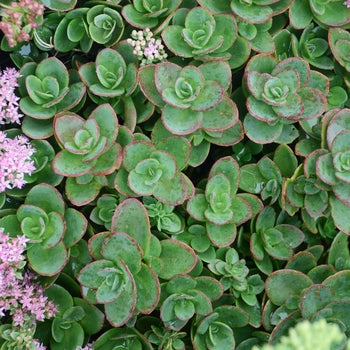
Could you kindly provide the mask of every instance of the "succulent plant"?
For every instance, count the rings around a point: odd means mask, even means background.
[[[108,350],[112,347],[122,350],[136,350],[140,349],[145,350],[153,350],[152,346],[144,336],[134,328],[128,327],[121,327],[109,329],[100,335],[93,345],[95,350]]]
[[[229,59],[232,55],[227,52],[232,46],[237,36],[237,27],[236,22],[233,16],[228,14],[215,14],[213,15],[202,7],[197,7],[190,9],[182,9],[174,15],[172,22],[174,24],[166,26],[162,32],[163,40],[168,49],[178,56],[188,58],[194,58],[198,60],[223,59]]]
[[[117,194],[103,194],[97,199],[96,205],[93,209],[90,214],[90,219],[95,223],[100,225],[104,225],[107,230],[110,230],[111,226],[112,217],[117,206],[123,197]]]
[[[350,138],[350,129],[348,125],[350,118],[350,109],[344,109],[334,114],[330,114],[328,119],[324,119],[323,125],[325,132],[323,140],[323,144],[324,148],[329,150],[322,152],[316,152],[316,159],[311,158],[315,165],[317,177],[324,183],[331,188],[330,200],[331,214],[338,229],[350,235],[350,226],[346,218],[348,216],[344,213],[349,213],[350,207],[350,202],[349,198],[350,190]],[[306,160],[306,167],[308,164],[308,158]]]
[[[166,328],[178,331],[184,327],[187,323],[195,314],[202,315],[207,315],[212,312],[212,306],[211,301],[220,298],[223,292],[222,287],[215,279],[208,277],[203,277],[193,278],[187,275],[179,275],[169,280],[162,289],[162,304],[160,308],[160,316]]]
[[[133,26],[137,28],[143,28],[141,29],[158,27],[157,30],[158,31],[164,26],[165,26],[175,11],[181,4],[181,0],[167,0],[159,1],[135,0],[123,7],[122,14],[125,20]]]
[[[57,11],[67,11],[71,10],[76,6],[77,0],[42,0],[42,3],[48,8]]]
[[[107,320],[115,327],[119,327],[127,323],[133,315],[141,313],[148,314],[152,312],[158,303],[160,295],[160,285],[158,277],[168,279],[179,273],[186,273],[192,270],[196,261],[195,256],[190,247],[183,244],[164,240],[160,242],[151,233],[146,209],[137,199],[126,199],[118,205],[113,216],[111,226],[111,232],[102,232],[91,237],[89,241],[89,248],[92,255],[95,260],[84,267],[80,272],[77,278],[79,282],[83,287],[83,295],[90,302],[94,304],[103,304]],[[174,255],[178,261],[177,266],[172,266]]]
[[[79,241],[85,233],[87,226],[87,221],[83,214],[72,208],[65,208],[64,200],[58,190],[52,186],[47,184],[38,184],[30,189],[23,204],[18,209],[15,214],[6,215],[0,219],[0,226],[4,228],[11,236],[16,236],[21,232],[29,241],[28,245],[27,258],[31,268],[40,275],[47,276],[54,276],[62,270],[68,261],[69,249]]]
[[[311,0],[306,1],[300,0],[294,0],[289,9],[289,16],[290,24],[295,28],[302,29],[309,25],[312,20],[314,21],[323,27],[330,28],[328,27],[346,26],[350,21],[350,12],[349,8],[344,7],[344,1],[333,1]]]
[[[70,293],[64,288],[57,284],[52,284],[45,292],[45,294],[49,300],[60,300],[57,313],[54,319],[41,324],[37,328],[36,334],[46,333],[49,328],[51,335],[49,345],[51,349],[60,350],[66,349],[69,350],[74,350],[78,347],[81,347],[85,341],[84,336],[86,335],[90,336],[100,331],[104,323],[104,315],[96,306],[89,304],[81,298],[76,297],[72,297]]]
[[[234,103],[229,97],[225,96],[225,92],[230,84],[231,74],[228,64],[219,60],[218,62],[205,63],[197,67],[190,65],[183,68],[171,62],[158,63],[157,65],[149,65],[140,68],[139,73],[140,86],[145,96],[157,106],[162,107],[162,121],[166,129],[172,133],[178,135],[187,135],[192,133],[199,129],[210,132],[223,132],[237,123],[238,116],[238,112]]]
[[[350,306],[350,302],[348,294],[343,287],[349,277],[349,270],[342,271],[329,275],[324,275],[321,281],[314,282],[310,277],[315,279],[315,275],[310,271],[306,274],[300,271],[286,268],[287,269],[275,271],[267,277],[265,288],[270,302],[278,308],[270,309],[270,322],[277,323],[276,331],[274,337],[270,339],[271,343],[277,342],[283,333],[283,328],[293,325],[297,320],[306,319],[312,321],[316,321],[322,319],[333,322],[340,322],[344,325],[343,329],[346,336],[349,334],[348,318],[347,311]],[[328,273],[332,272],[329,269]]]
[[[291,143],[298,135],[292,124],[296,122],[313,119],[318,117],[324,113],[327,107],[327,96],[329,89],[329,82],[328,78],[320,73],[311,70],[307,61],[301,58],[294,57],[288,58],[278,62],[271,56],[261,54],[254,56],[246,66],[244,78],[247,86],[247,100],[246,104],[249,113],[245,116],[244,125],[248,137],[255,142],[260,143],[268,143],[272,142],[285,143]]]
[[[114,8],[105,4],[99,4],[92,7],[87,11],[86,17],[89,33],[92,40],[97,43],[109,47],[115,45],[120,39],[123,34],[124,30],[124,23],[122,18],[119,12]]]
[[[288,0],[284,0],[280,1],[276,0],[270,1],[265,1],[253,0],[249,3],[245,2],[237,2],[233,0],[230,2],[231,9],[236,16],[243,19],[249,23],[263,23],[275,16],[287,10],[294,1]]]
[[[147,210],[150,221],[151,227],[156,227],[158,231],[167,233],[172,234],[177,234],[183,231],[184,225],[185,225],[183,217],[178,214],[174,211],[175,207],[168,205],[162,203],[158,201],[153,197],[143,197],[143,204]]]
[[[332,53],[339,64],[345,68],[347,72],[350,72],[350,61],[348,55],[349,48],[350,44],[350,34],[347,30],[340,28],[330,28],[328,33],[329,43]]]
[[[253,232],[250,237],[250,248],[257,266],[261,271],[267,274],[271,273],[273,270],[273,266],[271,257],[278,260],[288,260],[294,255],[294,249],[298,247],[304,240],[304,233],[296,226],[289,224],[276,224],[276,213],[273,207],[265,207],[258,215],[255,222],[255,228],[251,228]]]
[[[179,171],[176,159],[168,152],[162,150],[158,150],[152,143],[145,141],[135,141],[124,147],[123,159],[121,167],[117,173],[115,181],[115,186],[118,191],[124,195],[133,197],[142,196],[149,196],[153,195],[158,201],[168,205],[178,205],[183,203],[192,193],[192,185],[184,174]]]
[[[53,167],[56,173],[64,176],[73,177],[83,176],[88,174],[96,176],[107,175],[113,172],[119,167],[121,160],[121,146],[116,141],[118,130],[118,119],[112,107],[108,104],[103,104],[94,109],[87,120],[74,113],[63,112],[56,115],[54,121],[54,128],[55,136],[60,145],[63,149],[57,153],[53,161]]]
[[[69,110],[78,105],[85,93],[85,88],[82,82],[75,80],[74,71],[69,73],[65,65],[58,59],[54,57],[50,57],[43,60],[39,63],[30,62],[24,65],[20,70],[21,74],[19,81],[20,86],[19,89],[21,95],[20,106],[21,110],[26,116],[23,122],[23,131],[29,136],[35,139],[47,138],[53,134],[52,123],[52,119],[55,114],[64,110]]]
[[[124,95],[128,96],[136,89],[136,78],[137,72],[135,64],[126,64],[123,58],[119,52],[111,48],[106,48],[101,50],[96,57],[96,61],[84,64],[79,69],[79,73],[82,80],[92,94],[97,96],[110,97],[114,97]]]
[[[239,333],[240,329],[248,324],[249,316],[241,309],[234,306],[224,305],[215,308],[208,316],[200,318],[193,327],[193,345],[195,349],[202,350],[208,349],[219,350],[224,348],[228,350],[234,350],[236,346],[235,332]]]
[[[252,350],[296,350],[302,347],[304,350],[311,350],[316,347],[321,350],[326,350],[330,349],[339,350],[343,349],[346,342],[346,338],[340,327],[336,324],[332,322],[327,322],[324,318],[313,322],[306,320],[297,323],[295,327],[290,328],[287,336],[282,337],[280,341],[273,345],[266,345],[259,347],[254,346]],[[346,349],[349,349],[350,343],[348,343]]]
[[[330,70],[334,69],[334,65],[333,60],[330,54],[331,53],[328,42],[328,34],[326,30],[319,26],[315,26],[314,23],[310,23],[302,32],[300,36],[292,30],[285,29],[279,32],[273,37],[276,45],[276,57],[281,59],[293,56],[301,57],[307,60],[311,66],[315,67],[321,70]]]
[[[237,231],[237,225],[242,224],[257,214],[261,209],[262,205],[259,199],[253,195],[245,194],[237,194],[238,185],[240,180],[240,170],[238,164],[233,158],[228,156],[220,159],[216,161],[211,169],[205,189],[204,193],[198,193],[187,201],[187,212],[197,221],[205,223],[208,236],[213,244],[219,247],[224,247],[232,244],[236,237]]]
[[[53,38],[53,43],[56,50],[62,52],[68,52],[76,48],[80,48],[83,52],[87,52],[91,49],[93,42],[92,38],[90,37],[88,25],[86,16],[89,9],[88,7],[80,7],[82,8],[77,8],[66,13],[63,18],[61,18],[55,30]]]

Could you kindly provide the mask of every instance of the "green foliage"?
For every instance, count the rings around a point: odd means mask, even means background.
[[[0,73],[0,130],[10,138],[25,135],[36,150],[31,157],[35,170],[21,178],[22,166],[19,155],[6,160],[6,143],[0,134],[0,183],[6,190],[0,194],[0,227],[13,238],[23,234],[28,241],[23,264],[25,271],[37,274],[45,294],[59,308],[56,316],[23,331],[14,325],[15,318],[9,311],[2,315],[0,327],[0,349],[34,348],[34,337],[49,349],[202,350],[225,350],[329,348],[343,350],[350,335],[350,252],[349,248],[350,222],[350,68],[349,50],[350,3],[344,0],[231,0],[107,0],[42,0],[45,10],[31,30],[24,28],[32,37],[11,48],[5,38],[1,42],[1,67],[16,66],[19,72],[18,85],[8,71]],[[11,2],[6,0],[1,5],[1,29],[6,37],[5,21],[11,19]],[[29,22],[28,14],[12,13],[11,31],[19,30],[19,23]],[[9,170],[22,186],[8,189],[5,179]],[[3,271],[2,255],[17,252],[4,252],[0,241],[0,270]],[[10,115],[21,125],[4,124]]]

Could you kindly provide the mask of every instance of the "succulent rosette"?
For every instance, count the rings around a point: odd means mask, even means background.
[[[82,8],[77,8],[66,13],[63,18],[61,18],[54,33],[54,37],[53,39],[55,49],[61,52],[68,52],[78,47],[84,52],[88,52],[92,48],[93,41],[90,36],[88,29],[87,19],[86,16],[89,9],[88,7],[80,7]]]
[[[350,34],[347,30],[340,28],[331,28],[328,33],[329,33],[329,44],[335,59],[339,64],[345,68],[347,72],[350,72],[350,59],[349,55],[350,49]]]
[[[276,56],[282,58],[294,56],[301,57],[307,60],[311,66],[315,67],[322,70],[329,70],[334,69],[334,63],[330,53],[331,53],[328,42],[328,31],[319,26],[315,26],[314,23],[310,23],[302,32],[299,38],[294,32],[287,29],[284,29],[275,35],[274,39],[276,46]]]
[[[115,179],[115,186],[118,191],[126,196],[136,197],[141,196],[153,196],[162,203],[170,205],[178,205],[183,203],[192,193],[192,184],[185,174],[180,172],[175,157],[171,154],[163,150],[159,150],[151,143],[147,141],[135,141],[125,146],[123,154],[123,161]]]
[[[75,113],[63,112],[55,116],[54,125],[55,136],[63,150],[59,151],[53,160],[53,169],[58,174],[69,177],[76,177],[85,175],[90,176],[108,175],[114,171],[119,167],[121,159],[121,146],[115,141],[118,133],[118,119],[112,107],[108,104],[103,104],[94,109],[90,115],[86,120]]]
[[[309,25],[313,20],[321,26],[327,28],[345,26],[350,22],[350,9],[345,7],[344,6],[344,1],[340,0],[336,0],[332,1],[328,0],[310,0],[306,1],[302,0],[294,0],[289,9],[289,16],[290,24],[295,28],[302,29]]]
[[[162,32],[162,37],[164,42],[168,49],[178,56],[188,58],[194,58],[199,60],[222,59],[227,59],[231,58],[231,54],[227,52],[232,46],[237,36],[237,25],[233,16],[229,14],[215,14],[213,15],[202,7],[196,7],[190,10],[188,9],[182,9],[174,15],[172,22],[173,24],[166,27]]]
[[[0,224],[11,236],[15,236],[21,233],[29,240],[27,256],[29,264],[34,271],[43,276],[53,276],[60,272],[68,262],[69,255],[69,248],[76,244],[83,236],[87,227],[87,221],[83,214],[72,208],[65,208],[65,204],[63,198],[56,188],[50,185],[42,183],[35,186],[29,191],[23,204],[18,209],[15,214],[6,215],[0,219]]]
[[[257,214],[262,209],[262,203],[255,195],[249,194],[237,194],[238,184],[240,180],[240,171],[238,163],[230,156],[219,159],[215,162],[210,172],[204,193],[197,193],[187,201],[187,211],[193,218],[200,222],[205,222],[207,233],[209,238],[214,245],[220,247],[225,247],[233,243],[236,237],[237,231],[237,226],[245,222]]]
[[[197,67],[190,65],[183,68],[171,62],[167,62],[141,67],[139,71],[139,81],[141,89],[144,94],[152,103],[162,108],[162,121],[166,129],[174,134],[181,135],[187,135],[192,133],[199,129],[210,132],[223,131],[228,129],[238,122],[238,112],[235,104],[225,93],[231,81],[231,72],[228,64],[222,61],[205,63]]]
[[[96,61],[87,63],[81,66],[79,70],[80,77],[91,93],[97,96],[110,97],[114,97],[124,95],[129,95],[136,89],[136,78],[137,72],[135,64],[129,64],[127,65],[120,53],[113,49],[105,48],[99,52],[96,58]]]
[[[89,241],[89,248],[94,260],[82,269],[77,278],[82,287],[83,297],[92,304],[103,304],[107,320],[115,327],[120,327],[129,321],[132,316],[140,313],[147,314],[151,313],[158,304],[160,296],[160,285],[159,278],[169,279],[178,274],[184,274],[190,272],[196,263],[195,255],[191,248],[184,244],[167,239],[160,241],[151,234],[149,222],[146,209],[137,199],[129,198],[120,203],[113,214],[111,225],[111,232],[102,232],[91,237]],[[155,259],[160,262],[153,267],[152,263]],[[174,257],[177,262],[174,267]]]
[[[52,123],[52,119],[55,114],[64,110],[69,110],[78,105],[83,98],[86,90],[84,85],[76,76],[74,71],[69,72],[63,62],[54,57],[49,57],[38,63],[31,62],[24,64],[20,71],[21,76],[19,80],[20,85],[19,89],[21,97],[20,104],[21,111],[26,115],[23,122],[23,131],[29,136],[36,139],[47,138],[53,134]]]
[[[326,110],[327,106],[327,95],[329,91],[329,81],[327,77],[320,73],[311,70],[307,61],[301,58],[295,57],[287,58],[279,62],[271,56],[261,54],[256,56],[250,60],[246,67],[244,78],[247,86],[247,98],[246,105],[249,113],[245,116],[244,125],[248,137],[252,140],[258,143],[268,143],[272,142],[289,143],[293,141],[298,135],[297,131],[291,124],[320,117]]]
[[[147,0],[135,0],[129,4],[123,7],[122,14],[126,21],[136,28],[152,28],[158,26],[162,27],[163,22],[165,25],[173,13],[179,6],[181,4],[181,0],[167,0],[159,1],[155,0],[151,1]]]
[[[329,118],[324,120],[323,124],[326,131],[323,140],[323,146],[329,151],[319,152],[315,151],[318,156],[316,160],[316,174],[326,185],[330,186],[333,194],[330,198],[331,213],[335,223],[338,228],[345,233],[350,234],[350,225],[347,218],[350,213],[350,129],[349,125],[350,119],[350,109],[344,109],[334,114],[330,114]]]
[[[287,10],[293,1],[291,0],[253,0],[248,2],[242,1],[238,1],[232,0],[230,4],[231,9],[236,16],[240,18],[249,23],[263,23],[267,21],[273,17]]]
[[[120,39],[124,31],[124,23],[122,18],[119,12],[115,8],[108,6],[104,4],[99,4],[90,8],[86,15],[89,33],[94,42],[109,47],[117,43]]]

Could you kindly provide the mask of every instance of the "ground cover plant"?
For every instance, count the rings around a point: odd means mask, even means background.
[[[1,0],[0,11],[0,349],[107,350],[236,350],[350,349],[350,252],[349,248],[350,220],[350,1],[338,0],[21,0]]]

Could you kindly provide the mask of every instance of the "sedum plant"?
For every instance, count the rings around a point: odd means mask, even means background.
[[[237,32],[237,27],[236,22],[233,16],[226,14],[212,14],[201,7],[196,7],[190,10],[182,9],[175,13],[172,21],[172,25],[167,26],[162,32],[162,37],[164,42],[168,49],[178,56],[188,58],[192,57],[199,60],[207,60],[220,58],[226,60],[232,57],[228,51],[232,46],[236,38]]]
[[[123,7],[122,14],[126,21],[136,28],[143,28],[141,29],[158,27],[158,30],[166,25],[173,13],[181,4],[181,0],[167,0],[159,1],[135,0]]]
[[[149,196],[153,195],[158,201],[168,205],[178,205],[183,203],[192,193],[192,184],[188,178],[179,169],[176,160],[171,153],[162,150],[158,150],[151,142],[141,140],[132,142],[125,147],[121,167],[117,173],[115,180],[115,186],[119,192],[128,197]]]
[[[64,176],[75,177],[86,175],[106,175],[111,173],[120,166],[121,147],[116,142],[118,131],[118,120],[114,111],[110,105],[104,104],[94,109],[87,120],[74,113],[63,112],[55,116],[54,123],[54,127],[55,137],[63,149],[55,156],[53,163],[53,168],[56,173]]]
[[[329,89],[329,82],[327,77],[318,72],[311,71],[308,63],[303,59],[295,57],[287,58],[278,63],[272,56],[260,55],[256,55],[249,63],[246,67],[244,77],[247,87],[247,100],[246,104],[249,113],[245,116],[244,125],[248,137],[255,142],[260,143],[268,143],[272,142],[285,143],[291,143],[298,135],[297,131],[292,124],[296,122],[300,122],[316,118],[320,116],[326,111],[327,105],[327,96]]]
[[[151,313],[157,305],[160,297],[160,285],[159,278],[169,279],[180,273],[186,274],[192,270],[196,262],[196,257],[191,248],[184,244],[166,239],[161,241],[151,234],[146,208],[136,199],[126,199],[118,205],[113,216],[111,226],[111,232],[102,232],[91,237],[89,241],[89,249],[94,259],[91,263],[82,268],[77,278],[82,287],[83,295],[86,300],[93,304],[103,304],[107,320],[115,327],[119,327],[125,324],[132,318],[140,313],[145,314]],[[173,266],[172,261],[176,255],[177,265]],[[132,212],[138,216],[133,217],[128,214]]]
[[[24,65],[20,71],[21,76],[19,79],[19,89],[21,97],[20,104],[20,109],[26,116],[23,122],[23,131],[32,138],[37,139],[44,139],[53,135],[52,120],[55,114],[64,110],[69,110],[78,105],[85,93],[85,88],[81,81],[74,79],[74,75],[70,75],[63,62],[53,56],[43,60],[39,63],[30,62]]]
[[[281,338],[280,342],[274,345],[265,345],[262,347],[253,347],[253,350],[287,350],[291,350],[303,348],[306,350],[315,348],[327,350],[330,349],[344,349],[344,344],[346,339],[339,326],[335,323],[327,323],[323,318],[315,322],[305,321],[301,322],[294,327],[290,329],[288,335]],[[345,348],[348,349],[349,345]]]
[[[109,350],[236,350],[326,347],[344,349],[350,334],[350,280],[349,219],[350,86],[349,53],[350,0],[126,0],[2,0],[0,7],[0,29],[3,35],[0,50],[0,349]]]
[[[240,170],[236,161],[231,157],[224,157],[215,162],[210,172],[204,193],[196,193],[187,203],[187,211],[194,219],[200,222],[205,222],[208,237],[215,246],[222,247],[229,246],[235,240],[237,232],[237,226],[247,221],[258,213],[261,209],[262,204],[258,198],[253,195],[247,194],[237,194],[238,185],[240,180]]]
[[[87,11],[86,15],[86,19],[88,27],[89,34],[92,40],[97,43],[109,47],[115,45],[120,39],[124,31],[124,23],[120,14],[116,9],[105,4],[99,4],[92,7]]]
[[[25,201],[14,214],[7,215],[0,219],[0,227],[2,227],[13,237],[21,232],[28,240],[27,258],[31,268],[40,275],[47,276],[53,276],[61,272],[68,260],[69,253],[69,249],[79,241],[85,233],[87,226],[87,221],[83,214],[72,208],[65,208],[65,203],[62,196],[57,189],[50,185],[46,184],[39,184],[31,188],[26,196]]]
[[[350,207],[349,194],[350,189],[349,180],[350,175],[349,160],[350,147],[349,142],[350,131],[348,125],[350,118],[350,109],[344,109],[334,114],[330,114],[328,118],[323,121],[324,131],[322,144],[327,150],[314,151],[305,161],[306,166],[310,163],[315,161],[316,173],[317,177],[328,187],[330,192],[329,201],[331,209],[331,214],[338,229],[350,235],[350,227],[343,215],[348,212]],[[339,216],[340,212],[344,214]]]
[[[162,108],[162,120],[163,124],[167,130],[176,135],[188,135],[200,129],[203,129],[209,132],[224,131],[233,126],[237,121],[237,110],[235,105],[231,99],[225,94],[231,79],[231,75],[229,67],[225,62],[220,61],[215,64],[215,72],[212,70],[213,66],[211,63],[205,63],[197,67],[189,65],[183,68],[171,62],[167,62],[141,67],[139,71],[140,86],[145,96],[149,99],[157,106]]]

